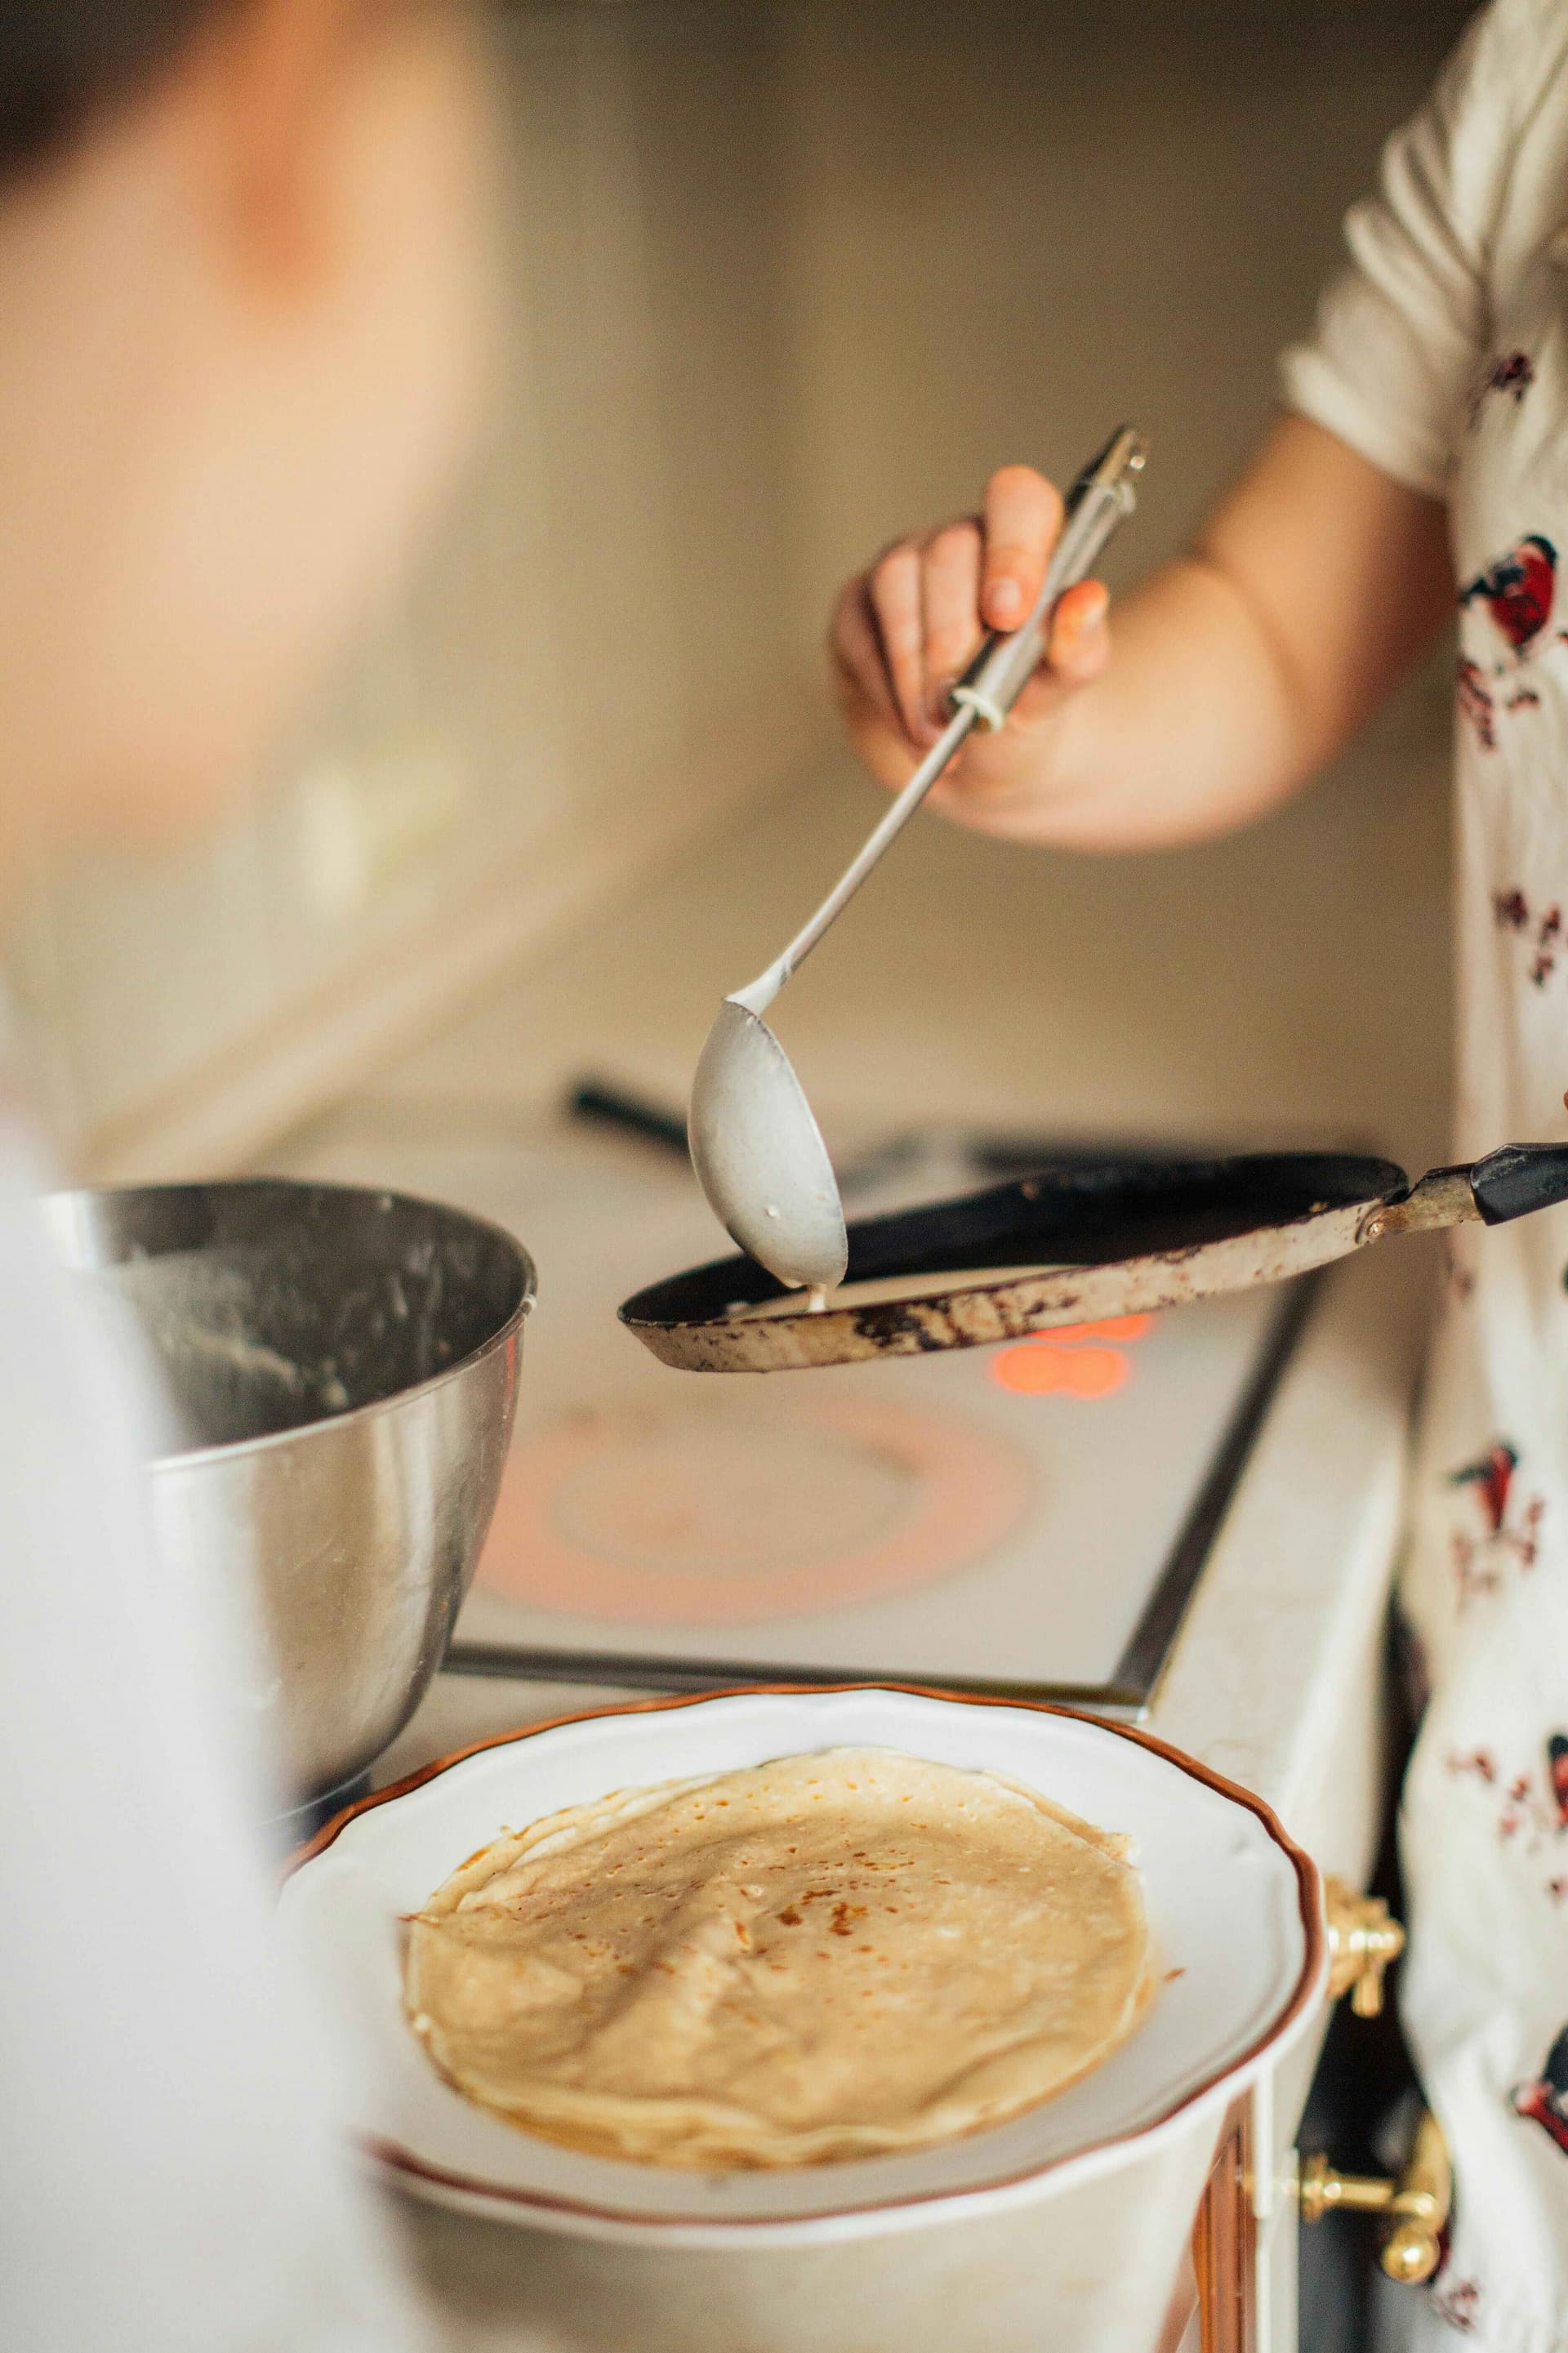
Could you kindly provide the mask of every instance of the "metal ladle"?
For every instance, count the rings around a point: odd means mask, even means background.
[[[1134,482],[1145,461],[1145,445],[1136,430],[1123,426],[1079,476],[1067,500],[1063,527],[1030,616],[1016,632],[989,635],[950,697],[953,716],[837,884],[777,959],[751,984],[725,997],[699,1060],[689,1103],[689,1128],[692,1161],[706,1198],[734,1240],[779,1281],[791,1287],[826,1290],[841,1282],[848,1261],[846,1226],[837,1179],[816,1122],[791,1063],[762,1016],[889,848],[977,724],[999,729],[1044,655],[1055,605],[1065,591],[1087,575],[1119,522],[1135,504]]]

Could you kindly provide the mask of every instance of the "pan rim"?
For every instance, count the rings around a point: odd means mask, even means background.
[[[784,1288],[743,1256],[719,1261],[647,1287],[622,1304],[619,1319],[652,1355],[673,1368],[712,1374],[795,1372],[852,1363],[925,1356],[1016,1343],[1068,1325],[1173,1308],[1307,1275],[1378,1238],[1381,1217],[1412,1192],[1411,1179],[1395,1164],[1362,1155],[1289,1155],[1175,1164],[1203,1182],[1287,1167],[1305,1198],[1299,1215],[1146,1246],[1133,1256],[1041,1262],[1020,1273],[1020,1233],[997,1234],[995,1255],[1007,1271],[964,1267],[931,1274],[927,1288],[889,1303],[831,1302],[815,1314],[805,1300],[762,1317],[707,1311],[723,1293],[746,1305],[787,1299]],[[992,1187],[913,1217],[997,1208],[1020,1187]],[[899,1268],[861,1260],[859,1280],[897,1275]],[[1325,1179],[1328,1198],[1317,1198],[1308,1177]],[[1044,1179],[1025,1179],[1031,1199]],[[1352,1174],[1365,1180],[1352,1190],[1346,1179]]]
[[[1163,1175],[1217,1179],[1286,1168],[1356,1168],[1381,1181],[1348,1197],[1314,1205],[1300,1214],[1238,1227],[1234,1233],[1126,1256],[1061,1261],[1043,1257],[1027,1273],[1001,1283],[987,1279],[985,1268],[953,1268],[952,1280],[932,1275],[933,1289],[886,1305],[901,1309],[984,1293],[1002,1301],[1047,1280],[1090,1276],[1112,1267],[1130,1271],[1180,1262],[1202,1250],[1264,1232],[1290,1233],[1350,1211],[1363,1213],[1389,1205],[1410,1192],[1412,1180],[1400,1165],[1375,1155],[1302,1152],[1179,1159],[1164,1165]],[[874,1305],[850,1303],[813,1312],[804,1302],[796,1313],[780,1313],[765,1319],[741,1318],[725,1312],[672,1315],[650,1312],[648,1303],[677,1289],[686,1290],[733,1269],[736,1283],[730,1297],[749,1307],[787,1296],[787,1289],[742,1251],[735,1251],[646,1284],[621,1304],[617,1318],[633,1332],[711,1332],[760,1322],[792,1330],[808,1323],[819,1334],[878,1312]],[[849,1225],[849,1237],[886,1231],[902,1220],[954,1212],[1014,1193],[1031,1199],[1053,1175],[1064,1195],[1082,1189],[1080,1170],[1053,1172],[1048,1166],[1038,1174]],[[1017,1267],[1027,1255],[1020,1249],[998,1259],[1000,1264]],[[898,1267],[888,1267],[866,1280],[902,1279]],[[921,1280],[916,1269],[906,1279]]]

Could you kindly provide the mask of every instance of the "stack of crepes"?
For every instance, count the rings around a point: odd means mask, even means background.
[[[600,2155],[688,2168],[788,2167],[912,2149],[969,2133],[1049,2098],[1100,2063],[1139,2023],[1152,1989],[1150,1943],[1137,1873],[1121,1841],[1004,1779],[877,1748],[800,1755],[716,1777],[620,1792],[507,1833],[460,1866],[410,1923],[405,1988],[410,2021],[441,2073],[470,2098],[533,2133]]]

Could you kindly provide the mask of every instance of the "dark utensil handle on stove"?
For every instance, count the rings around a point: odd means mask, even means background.
[[[589,1078],[577,1082],[568,1092],[566,1106],[570,1115],[615,1127],[686,1155],[689,1148],[686,1123],[679,1113],[653,1103],[607,1082]]]
[[[1492,1226],[1568,1201],[1568,1144],[1531,1143],[1505,1145],[1474,1163],[1468,1174],[1481,1220]]]
[[[617,1129],[689,1157],[688,1126],[679,1113],[604,1080],[584,1078],[568,1089],[564,1105],[569,1115]],[[913,1155],[918,1147],[918,1138],[899,1136],[866,1154],[860,1160],[837,1171],[841,1191],[847,1196],[877,1180]]]

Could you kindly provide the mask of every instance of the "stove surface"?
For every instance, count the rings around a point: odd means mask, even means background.
[[[332,1155],[344,1176],[364,1170],[493,1215],[518,1233],[540,1265],[540,1306],[527,1332],[516,1440],[494,1523],[449,1665],[658,1688],[762,1676],[836,1680],[871,1674],[1019,1691],[1137,1713],[1151,1695],[1239,1463],[1235,1458],[1288,1347],[1280,1293],[1268,1291],[974,1352],[770,1376],[698,1377],[661,1367],[615,1320],[619,1301],[653,1278],[718,1254],[722,1240],[680,1158],[658,1145],[571,1122],[521,1124],[472,1110],[398,1137],[359,1135]],[[987,1180],[960,1142],[933,1136],[854,1193],[852,1214],[964,1190]]]

